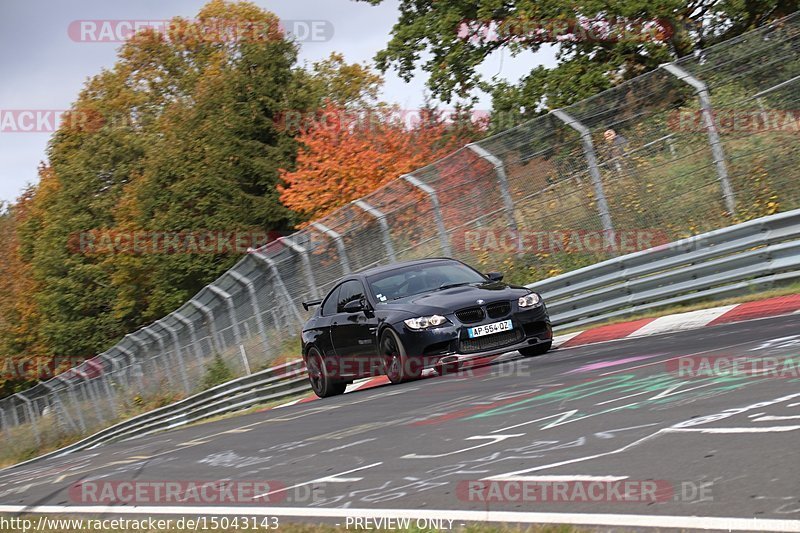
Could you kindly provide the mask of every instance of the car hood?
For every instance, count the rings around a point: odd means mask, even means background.
[[[482,300],[486,303],[504,300],[508,301],[513,300],[530,292],[527,288],[515,286],[500,282],[490,282],[481,284],[461,286],[419,294],[383,303],[389,308],[399,311],[405,311],[416,316],[430,314],[449,314],[459,309],[479,305],[476,300]]]

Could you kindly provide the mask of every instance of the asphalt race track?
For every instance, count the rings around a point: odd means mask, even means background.
[[[52,512],[103,505],[82,489],[126,481],[209,480],[262,481],[261,504],[242,501],[206,504],[138,500],[115,510],[121,513],[278,513],[290,520],[326,521],[344,525],[346,517],[386,515],[383,509],[406,509],[409,517],[439,516],[460,523],[481,517],[497,521],[569,521],[610,526],[651,525],[681,528],[721,527],[729,517],[732,530],[800,530],[800,379],[793,375],[707,375],[689,378],[676,370],[678,360],[744,356],[750,359],[798,357],[800,346],[800,314],[559,350],[534,358],[516,358],[458,374],[374,388],[316,402],[298,404],[117,443],[0,472],[0,511],[19,512],[22,506]],[[633,482],[631,486],[656,488],[647,498],[592,500],[576,490],[590,483]],[[559,496],[536,491],[520,498],[520,482],[552,489],[557,481],[569,490]],[[537,513],[525,519],[518,512]]]

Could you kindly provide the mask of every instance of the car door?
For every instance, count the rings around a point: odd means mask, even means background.
[[[347,313],[343,308],[348,302],[362,300],[367,302],[363,285],[360,280],[354,279],[343,283],[338,294],[337,313],[331,320],[331,336],[335,352],[339,356],[343,375],[354,376],[368,374],[376,351],[376,342],[377,320],[372,310]]]
[[[325,357],[334,357],[335,353],[332,342],[331,333],[331,325],[337,314],[338,297],[340,286],[337,286],[330,292],[321,305],[318,322],[320,326],[316,336],[315,343],[322,352]]]

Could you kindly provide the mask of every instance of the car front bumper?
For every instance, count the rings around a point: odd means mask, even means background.
[[[544,305],[530,310],[518,310],[503,318],[484,320],[480,322],[468,324],[459,323],[454,317],[448,317],[451,323],[445,326],[420,331],[416,331],[405,328],[400,336],[405,348],[407,357],[425,368],[435,367],[441,364],[457,363],[537,345],[552,341],[552,328]],[[496,322],[511,319],[512,330],[470,339],[467,333],[468,328],[488,323]]]

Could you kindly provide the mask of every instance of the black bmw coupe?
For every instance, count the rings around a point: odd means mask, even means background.
[[[343,393],[347,384],[358,378],[386,374],[394,384],[420,377],[423,369],[434,368],[439,374],[456,368],[465,360],[515,350],[526,356],[542,354],[551,349],[552,329],[544,302],[538,294],[524,287],[505,284],[500,273],[482,274],[458,260],[442,258],[406,262],[374,268],[345,277],[322,300],[304,303],[304,307],[319,306],[312,318],[305,323],[302,333],[303,354],[313,391],[322,398]]]

